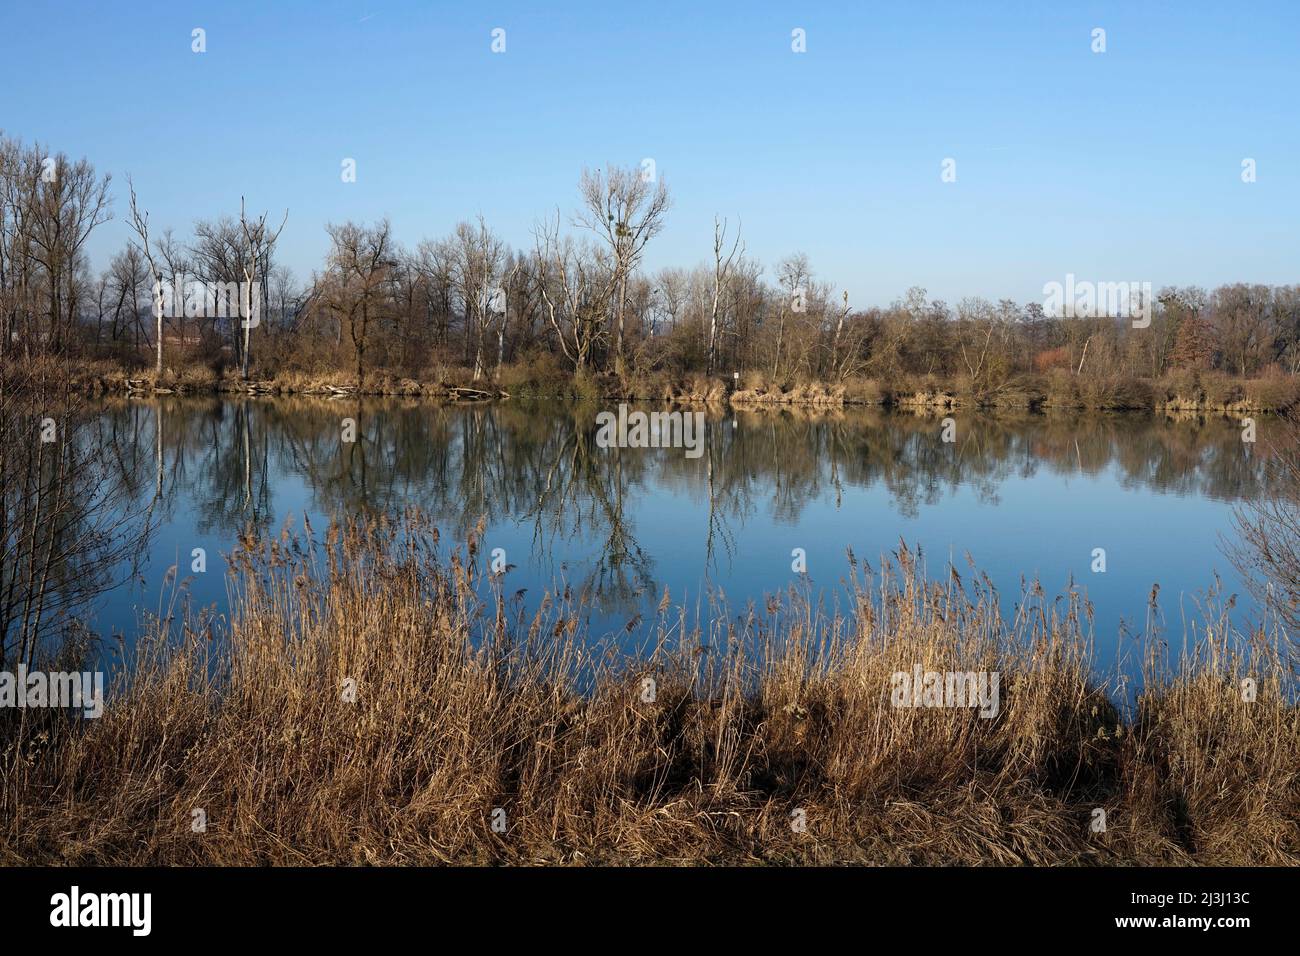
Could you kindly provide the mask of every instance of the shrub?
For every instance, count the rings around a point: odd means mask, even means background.
[[[848,404],[867,404],[872,405],[881,404],[884,400],[884,393],[878,382],[874,379],[854,377],[846,380],[843,384],[843,401]]]
[[[1046,391],[1045,404],[1058,407],[1079,407],[1082,403],[1077,378],[1069,371],[1063,368],[1051,368],[1045,376]]]
[[[562,367],[557,357],[548,351],[534,350],[524,354],[516,363],[502,367],[498,383],[513,396],[544,398],[563,396],[569,393],[571,377],[567,370]]]
[[[1221,372],[1210,372],[1202,375],[1200,379],[1204,394],[1205,404],[1213,408],[1222,408],[1230,406],[1242,400],[1244,394],[1240,382]]]
[[[1245,398],[1252,406],[1261,410],[1277,412],[1285,411],[1300,403],[1300,379],[1293,377],[1271,376],[1250,380],[1244,383]]]
[[[1203,393],[1197,372],[1189,369],[1174,369],[1167,373],[1158,383],[1156,397],[1163,402],[1170,402],[1181,405],[1200,405],[1203,399]]]
[[[1046,373],[1053,369],[1072,369],[1068,348],[1063,346],[1056,348],[1040,351],[1034,357],[1033,361],[1034,369],[1040,374]]]

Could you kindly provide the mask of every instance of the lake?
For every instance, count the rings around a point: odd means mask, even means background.
[[[533,607],[547,589],[569,586],[589,598],[592,635],[636,634],[636,615],[652,617],[666,587],[673,604],[707,611],[711,594],[735,612],[795,583],[836,599],[849,570],[848,549],[875,568],[902,543],[920,549],[931,577],[945,577],[949,561],[968,576],[967,557],[997,585],[1006,612],[1013,612],[1024,584],[1037,578],[1050,596],[1076,585],[1093,605],[1098,669],[1108,670],[1125,647],[1122,633],[1142,630],[1153,584],[1170,634],[1176,638],[1218,573],[1228,594],[1240,585],[1219,539],[1232,533],[1233,508],[1262,494],[1270,423],[1261,419],[1257,444],[1244,443],[1239,422],[1217,417],[1176,421],[1160,415],[952,413],[956,431],[944,442],[941,416],[870,408],[705,413],[703,450],[693,458],[680,448],[603,448],[595,441],[597,408],[546,403],[452,406],[394,399],[168,398],[105,401],[95,408],[94,441],[113,444],[116,474],[151,529],[142,552],[117,567],[117,584],[98,599],[91,624],[102,635],[121,634],[129,644],[144,611],[156,612],[168,598],[167,571],[178,564],[194,605],[221,608],[226,600],[225,560],[249,524],[273,533],[307,515],[318,531],[334,516],[360,516],[419,507],[435,520],[449,548],[484,521],[478,560],[489,563],[496,548],[510,565],[505,592],[522,590]],[[206,573],[189,574],[196,547],[207,553]],[[1244,622],[1253,609],[1243,593],[1233,616]]]

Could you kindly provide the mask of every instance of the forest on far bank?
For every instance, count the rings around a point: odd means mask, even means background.
[[[622,383],[627,394],[720,389],[723,382],[754,396],[785,394],[812,384],[862,400],[945,391],[981,403],[1140,407],[1168,403],[1284,408],[1295,404],[1300,363],[1300,285],[1229,284],[1217,288],[1165,287],[1152,292],[1143,323],[1113,314],[1050,315],[1043,303],[967,298],[949,304],[913,286],[887,307],[855,307],[846,292],[799,251],[766,265],[747,254],[740,222],[718,215],[711,235],[701,235],[696,265],[645,270],[642,259],[672,210],[667,183],[636,168],[584,170],[568,208],[540,216],[531,235],[512,243],[480,217],[407,248],[395,238],[388,220],[330,224],[327,257],[309,277],[297,276],[276,258],[279,236],[292,225],[290,213],[233,207],[227,215],[176,225],[150,220],[145,191],[118,189],[90,163],[0,136],[0,361],[28,363],[47,356],[78,368],[95,362],[160,383],[211,385],[226,380],[336,381],[364,391],[378,379],[477,384],[540,394],[594,377]],[[91,263],[85,249],[92,232],[117,214],[127,218],[132,238],[106,263]]]

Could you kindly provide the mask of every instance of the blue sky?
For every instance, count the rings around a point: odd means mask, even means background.
[[[967,294],[1039,302],[1043,283],[1065,277],[1166,284],[1300,281],[1300,3],[1100,3],[712,4],[317,2],[20,3],[0,0],[0,130],[91,160],[114,175],[117,218],[95,236],[90,249],[96,268],[125,240],[125,173],[131,173],[154,222],[187,234],[193,220],[237,211],[241,192],[253,208],[289,213],[280,255],[304,281],[326,251],[325,222],[389,216],[404,244],[439,235],[479,213],[515,246],[528,246],[538,217],[574,210],[581,167],[653,159],[676,197],[668,228],[647,250],[646,266],[701,263],[710,253],[713,213],[742,218],[749,253],[768,266],[795,249],[808,253],[817,275],[849,290],[854,306],[885,305],[915,284],[952,303]],[[1258,182],[1241,183],[1244,157],[1257,160]],[[357,183],[340,182],[343,158],[357,161]],[[806,30],[807,53],[791,52],[791,29]],[[506,53],[491,53],[491,30],[506,29]],[[207,53],[190,51],[194,27],[206,29]],[[941,183],[941,162],[956,159],[957,182]],[[1090,50],[1095,27],[1106,29],[1106,53]]]

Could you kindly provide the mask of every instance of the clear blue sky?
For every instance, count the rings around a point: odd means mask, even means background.
[[[186,235],[193,220],[237,211],[241,191],[253,207],[290,212],[280,255],[304,281],[325,252],[325,222],[391,216],[399,240],[411,245],[478,213],[515,246],[530,246],[533,221],[555,209],[572,212],[581,167],[654,159],[676,198],[668,229],[647,251],[646,265],[695,264],[709,256],[713,213],[742,217],[749,251],[767,266],[794,249],[808,252],[817,275],[849,290],[854,305],[886,304],[916,283],[952,303],[965,294],[1039,302],[1043,283],[1072,272],[1081,278],[1163,284],[1300,281],[1300,3],[696,3],[420,3],[403,0],[344,2],[0,2],[0,130],[91,160],[114,175],[117,217],[92,242],[96,269],[125,238],[125,174],[130,172],[154,220]],[[358,182],[340,182],[342,158],[357,159]],[[207,53],[191,53],[192,28],[207,30]],[[1240,182],[1244,157],[1257,160],[1258,182]],[[806,29],[807,53],[791,52],[791,29]],[[490,32],[506,29],[506,53],[492,54]],[[957,161],[957,183],[940,182],[945,157]],[[1107,52],[1091,52],[1094,27],[1106,29]]]

